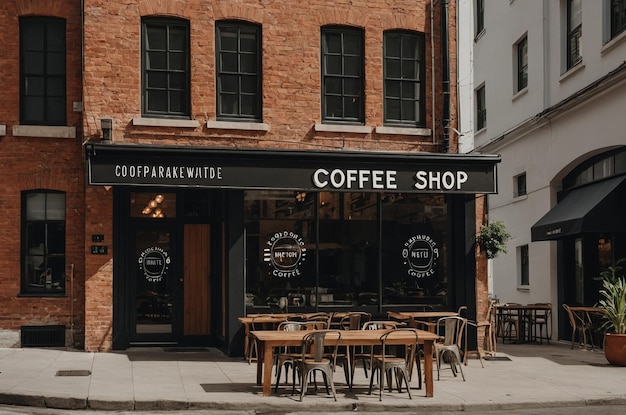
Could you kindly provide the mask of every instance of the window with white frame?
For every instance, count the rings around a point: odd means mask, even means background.
[[[516,76],[517,80],[516,85],[516,93],[524,89],[528,86],[528,39],[525,35],[516,45],[516,68],[517,66]]]
[[[519,286],[529,286],[529,248],[528,244],[527,244],[518,247]]]
[[[518,175],[514,177],[515,187],[515,197],[517,197],[522,196],[527,194],[526,183],[526,173],[523,173]]]
[[[582,33],[582,0],[567,0],[567,69],[570,69],[582,61],[581,48],[580,44]]]
[[[42,125],[57,126],[66,125],[66,23],[65,19],[51,17],[29,16],[19,18],[20,34],[20,124],[29,125]]]
[[[611,38],[615,37],[626,29],[626,0],[611,0],[611,5],[610,28]]]
[[[475,5],[475,35],[478,35],[484,30],[485,26],[484,16],[485,0],[476,0]]]
[[[486,116],[487,118],[486,109],[485,86],[483,85],[477,89],[475,93],[476,109],[476,130],[479,131],[486,127]]]

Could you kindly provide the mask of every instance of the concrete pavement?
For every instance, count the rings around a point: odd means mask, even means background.
[[[0,403],[66,409],[135,410],[180,410],[203,409],[252,410],[259,412],[302,411],[304,406],[286,385],[270,397],[262,396],[261,386],[256,385],[256,367],[239,358],[229,358],[214,348],[198,349],[130,349],[124,352],[94,353],[70,350],[0,347]],[[613,404],[626,404],[626,368],[614,367],[607,364],[602,351],[589,351],[552,341],[551,345],[498,345],[497,360],[485,361],[483,369],[477,359],[472,358],[464,369],[467,381],[454,377],[449,368],[443,370],[439,381],[435,380],[434,398],[425,398],[423,390],[417,390],[414,379],[411,401],[406,393],[385,392],[381,403],[376,394],[367,395],[368,380],[360,367],[356,371],[355,388],[351,393],[346,387],[343,372],[339,369],[334,376],[338,397],[337,403],[321,389],[316,395],[307,395],[304,400],[308,411],[326,412],[357,411],[408,411],[413,410],[450,411],[552,407]]]

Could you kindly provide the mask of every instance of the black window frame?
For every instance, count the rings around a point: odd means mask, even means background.
[[[580,42],[582,35],[582,0],[567,0],[567,9],[566,13],[567,27],[567,42],[566,46],[567,56],[567,68],[568,70],[579,64],[582,60],[582,56],[580,52]],[[576,22],[575,26],[573,25],[572,6],[573,2],[581,1],[579,6],[581,10],[580,15],[580,22]]]
[[[403,30],[388,30],[383,33],[383,61],[384,99],[383,103],[384,111],[384,124],[392,126],[419,127],[425,127],[425,80],[425,35],[422,33]],[[396,56],[390,56],[389,45],[396,37],[398,44]],[[392,77],[390,68],[394,62],[398,66]],[[390,108],[394,107],[394,103],[398,105],[394,115]],[[414,42],[414,51],[408,51],[411,46],[410,42]],[[396,90],[396,95],[392,97],[392,90]],[[413,97],[407,92],[412,90]],[[411,106],[412,102],[413,109],[404,107]]]
[[[475,5],[476,5],[475,14],[475,36],[478,36],[485,28],[484,12],[485,8],[485,0],[476,0]]]
[[[528,37],[524,36],[516,45],[517,53],[517,91],[515,92],[520,92],[528,86]]]
[[[321,30],[321,47],[322,63],[321,67],[322,87],[322,122],[329,124],[344,124],[363,125],[365,121],[365,78],[364,53],[365,49],[364,40],[364,30],[359,28],[344,26],[323,26]],[[357,36],[359,44],[358,52],[349,53],[346,38],[350,36]],[[340,59],[341,73],[332,73],[328,71],[330,58]],[[341,51],[330,51],[328,46],[332,37],[340,37],[339,43]],[[341,103],[340,115],[330,112],[337,105],[331,106],[328,102],[331,98]],[[355,65],[348,69],[357,74],[347,73],[346,69],[350,60],[355,61]],[[340,92],[329,92],[329,88],[340,86]],[[350,93],[345,91],[350,88],[356,92]],[[346,114],[348,107],[351,113]]]
[[[21,290],[20,295],[33,296],[65,296],[66,261],[67,221],[67,196],[65,192],[45,189],[22,191],[21,232]],[[30,196],[39,196],[44,198],[43,218],[28,218],[29,209],[28,205]],[[62,219],[50,217],[53,211],[48,207],[49,195],[63,196],[62,209]]]
[[[190,44],[190,28],[189,21],[185,19],[157,17],[150,16],[142,18],[141,50],[142,54],[142,117],[156,118],[190,119],[191,113],[191,91]],[[148,40],[149,30],[155,30],[162,29],[165,33],[165,46],[151,48]],[[184,32],[178,39],[182,46],[173,46],[175,33]],[[162,54],[161,63],[164,67],[151,66],[152,61],[158,62],[157,54]],[[155,59],[150,59],[151,54],[155,54]],[[159,99],[157,94],[166,95]]]
[[[626,0],[611,0],[611,6],[610,29],[611,39],[615,38],[619,34],[626,30]]]
[[[56,17],[32,16],[22,16],[19,18],[20,36],[20,124],[27,125],[37,125],[62,126],[67,125],[67,50],[66,19]]]
[[[263,95],[262,90],[262,27],[257,24],[234,20],[222,20],[216,22],[215,33],[216,41],[216,116],[217,120],[230,121],[262,122]],[[222,34],[227,32],[236,35],[237,50],[227,49],[223,45]],[[227,80],[236,79],[231,88],[235,90],[226,91],[224,87]],[[235,58],[236,69],[227,68],[227,63],[233,64],[233,54]],[[251,62],[253,63],[254,70],[244,67]],[[230,106],[225,103],[226,98],[231,98]],[[251,37],[255,38],[251,42],[243,42]],[[227,107],[232,108],[229,112],[225,112]],[[230,62],[226,57],[231,56]],[[253,50],[249,49],[254,46]]]
[[[486,126],[487,118],[485,84],[476,89],[475,95],[476,101],[476,131],[479,131],[487,127]]]

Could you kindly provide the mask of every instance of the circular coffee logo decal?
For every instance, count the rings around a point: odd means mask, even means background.
[[[150,247],[142,251],[139,257],[138,262],[139,266],[148,282],[158,282],[167,276],[167,272],[171,261],[171,259],[167,251],[159,247]]]
[[[402,257],[407,268],[407,273],[412,276],[418,278],[422,278],[433,275],[435,271],[436,262],[439,256],[439,252],[435,242],[429,235],[415,235],[405,242],[402,251]]]
[[[269,263],[272,270],[272,275],[281,278],[288,278],[301,275],[299,267],[306,257],[305,241],[296,233],[289,231],[284,231],[273,234],[266,243],[267,247],[264,250],[264,261]]]

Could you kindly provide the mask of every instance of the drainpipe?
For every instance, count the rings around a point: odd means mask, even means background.
[[[435,88],[435,76],[436,72],[435,69],[436,65],[435,63],[434,40],[434,9],[433,0],[430,0],[430,38],[431,60],[431,96],[432,104],[431,108],[432,130],[432,143],[435,144],[436,142],[436,119],[435,115],[436,111]]]
[[[449,18],[448,13],[449,0],[441,0],[441,10],[442,14],[441,21],[441,43],[442,65],[442,77],[443,107],[443,117],[442,121],[443,129],[443,136],[444,152],[449,152],[450,145],[449,141],[450,133],[450,80],[449,57],[449,41],[448,22]]]

